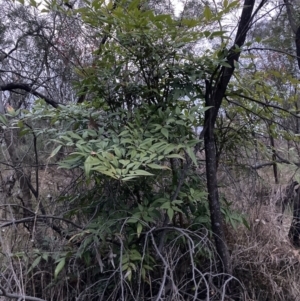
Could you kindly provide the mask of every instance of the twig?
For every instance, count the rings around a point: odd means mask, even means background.
[[[177,185],[176,189],[171,198],[171,202],[177,199],[179,193],[186,177],[187,170],[188,170],[192,162],[192,161],[186,154],[187,162],[184,167],[181,173],[180,178]],[[166,233],[166,231],[164,230],[161,235],[158,248],[159,252],[161,252],[163,247],[164,240]],[[163,227],[167,226],[168,222],[169,222],[169,218],[167,213],[165,213],[165,218],[163,223]]]
[[[46,301],[45,299],[41,299],[36,297],[28,296],[23,296],[21,295],[8,293],[3,287],[3,286],[0,285],[0,291],[1,289],[0,295],[11,299],[16,299],[22,301],[20,300],[29,301]]]
[[[28,222],[32,221],[36,218],[38,220],[51,219],[55,219],[64,221],[64,222],[72,224],[75,227],[79,229],[83,229],[84,228],[80,226],[71,221],[64,218],[50,215],[35,215],[37,216],[28,217],[17,220],[13,220],[5,223],[4,224],[0,224],[0,228],[4,228],[15,224],[19,224]]]
[[[156,244],[152,233],[151,232],[151,237],[153,244],[154,247],[159,257],[160,257],[164,264],[164,273],[160,287],[159,291],[155,300],[158,301],[160,300],[162,294],[165,287],[165,280],[166,282],[168,268],[169,266],[165,259],[162,255]]]
[[[45,100],[45,102],[49,104],[55,108],[58,108],[59,103],[36,91],[31,85],[24,83],[9,83],[5,85],[0,85],[0,91],[11,91],[17,89],[21,89],[37,97],[41,98]]]

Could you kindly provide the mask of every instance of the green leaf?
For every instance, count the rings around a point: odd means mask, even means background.
[[[242,218],[242,222],[247,229],[250,230],[250,226],[247,220],[243,217]]]
[[[170,220],[172,220],[174,215],[174,210],[171,208],[170,207],[167,211],[168,216]]]
[[[177,154],[169,154],[171,155],[167,155],[166,158],[176,158],[180,159],[185,160],[181,155]]]
[[[134,217],[129,218],[127,221],[127,223],[139,223],[137,222],[141,219],[137,217],[132,216]]]
[[[198,165],[197,162],[196,156],[195,155],[192,149],[193,148],[188,148],[186,149],[187,153],[195,165],[196,166]]]
[[[134,249],[133,249],[131,250],[130,251],[130,259],[133,261],[138,261],[142,260],[142,257],[138,250]]]
[[[30,129],[26,128],[22,128],[19,132],[19,137],[22,137],[30,133],[32,131]]]
[[[142,0],[133,0],[131,1],[130,2],[130,3],[128,7],[129,12],[130,11],[134,9],[135,8],[137,8],[141,1]]]
[[[171,208],[171,204],[169,201],[165,203],[160,206],[161,209],[167,209]]]
[[[168,140],[169,135],[169,131],[165,128],[163,128],[162,127],[161,132]]]
[[[31,266],[27,272],[28,273],[30,273],[40,262],[42,258],[42,256],[38,256],[34,261]]]
[[[127,277],[130,282],[132,277],[132,272],[131,268],[128,268],[128,269],[124,276],[125,280]]]
[[[138,223],[137,226],[137,234],[138,238],[139,238],[142,231],[143,227],[141,223]]]
[[[82,137],[75,133],[71,131],[69,131],[65,134],[67,134],[71,137],[78,140],[82,140]]]
[[[115,147],[114,150],[115,154],[118,158],[122,158],[122,153],[119,148]]]
[[[84,167],[86,175],[89,176],[91,169],[93,165],[92,161],[92,157],[90,156],[85,160],[84,165]]]
[[[42,255],[41,255],[44,260],[47,261],[48,261],[49,255],[48,253],[42,253]]]
[[[130,171],[130,175],[134,175],[145,176],[152,176],[154,175],[146,171],[142,170],[133,170],[135,171]]]
[[[144,281],[145,281],[146,277],[146,271],[144,267],[142,267],[141,270],[141,276]]]
[[[128,165],[131,161],[129,160],[121,160],[123,159],[119,160],[119,164],[120,162],[123,166],[124,167]]]
[[[37,8],[37,2],[34,0],[30,0],[29,3],[30,1],[30,5],[36,8]]]
[[[8,124],[8,122],[6,118],[3,114],[0,114],[0,122],[7,126]]]
[[[61,272],[64,267],[66,262],[66,258],[65,257],[61,259],[60,260],[58,264],[55,269],[54,274],[54,275],[55,280],[60,272]]]
[[[204,9],[204,10],[203,14],[206,20],[209,21],[210,21],[212,17],[212,13],[208,5],[206,5]]]
[[[122,180],[123,181],[127,181],[132,180],[137,178],[137,176],[125,176],[127,177],[123,177]]]
[[[172,144],[171,144],[166,147],[164,147],[164,154],[166,155],[172,152],[176,149],[176,146]]]
[[[262,38],[258,36],[258,37],[255,38],[255,40],[258,44],[259,43],[262,41]]]
[[[235,60],[234,61],[234,66],[238,71],[239,69],[239,62]]]
[[[155,164],[156,163],[151,163],[147,164],[147,166],[153,169],[163,169],[163,170],[167,169],[171,170],[170,169],[168,166]]]
[[[111,170],[104,169],[103,167],[94,167],[90,169],[93,170],[94,170],[98,172],[111,177],[115,179],[119,179],[118,178],[115,173]]]
[[[51,153],[49,158],[51,158],[55,156],[59,151],[61,149],[62,145],[60,145],[56,147]]]
[[[227,9],[234,8],[234,7],[238,7],[240,5],[241,1],[239,0],[235,0],[237,1],[232,1],[229,5],[228,3]]]
[[[232,68],[232,66],[228,63],[224,61],[219,62],[220,65],[228,68]]]

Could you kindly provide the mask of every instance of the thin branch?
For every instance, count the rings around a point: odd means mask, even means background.
[[[294,55],[285,51],[277,49],[270,48],[264,47],[250,47],[252,48],[243,49],[243,51],[259,50],[260,51],[270,51],[279,53],[284,54],[291,57],[298,59],[299,57],[296,55]]]
[[[288,130],[288,128],[284,126],[284,125],[278,122],[260,115],[257,113],[256,113],[250,109],[232,100],[229,100],[228,97],[226,97],[224,98],[228,101],[227,102],[235,105],[240,107],[244,109],[250,113],[258,117],[263,120],[267,121],[271,121],[275,124],[276,124],[282,128],[286,130],[287,128]],[[261,113],[263,110],[262,108]]]
[[[181,173],[180,178],[177,185],[176,189],[172,196],[170,200],[171,202],[177,199],[178,195],[185,180],[187,172],[192,162],[192,161],[189,157],[188,159],[188,155],[186,153],[187,161]],[[158,245],[159,252],[161,252],[163,247],[164,239],[165,239],[166,231],[163,231],[160,238],[159,243],[159,247]],[[164,226],[166,226],[169,222],[169,217],[166,211],[163,225]]]
[[[294,162],[292,162],[283,158],[279,155],[278,154],[277,152],[276,155],[281,162],[279,163],[292,164],[297,166],[300,167],[300,163]]]
[[[21,89],[27,92],[32,94],[32,95],[36,96],[45,100],[45,102],[56,108],[58,107],[59,103],[40,93],[33,89],[34,88],[30,85],[25,83],[9,83],[5,85],[0,85],[0,90],[3,91],[11,91],[17,89]]]
[[[164,274],[161,283],[160,288],[155,300],[157,301],[161,300],[161,296],[165,287],[166,277],[167,279],[167,274],[169,267],[169,266],[163,255],[162,256],[161,252],[157,246],[154,238],[152,233],[150,234],[152,242],[157,254],[161,259],[164,265]]]
[[[267,162],[269,163],[264,163],[257,165],[253,166],[249,166],[251,169],[256,170],[266,167],[272,166],[274,163],[274,162]],[[277,162],[277,160],[275,163],[283,163],[281,162]]]
[[[235,95],[246,99],[262,105],[266,107],[270,107],[275,109],[280,110],[284,112],[288,113],[297,118],[300,118],[297,114],[294,113],[279,106],[263,102],[248,96],[240,94],[235,94]]]
[[[1,224],[0,223],[0,228],[3,228],[8,227],[12,225],[25,223],[34,221],[35,217],[38,220],[53,219],[61,220],[72,225],[77,228],[82,230],[84,228],[80,226],[71,221],[64,218],[50,215],[35,215],[37,216],[28,217],[17,220],[12,220],[8,222]]]
[[[60,164],[56,163],[49,163],[45,164],[42,164],[38,165],[38,167],[54,166],[58,166]],[[11,167],[13,169],[15,169],[15,166],[6,162],[2,161],[0,161],[0,164],[2,164],[6,166]],[[34,168],[37,167],[36,165],[30,164],[25,164],[21,166],[26,167],[30,167]],[[9,170],[8,168],[7,170]]]
[[[258,6],[253,13],[251,19],[251,24],[248,26],[250,27],[254,24],[253,19],[254,21],[254,18],[259,12],[263,7],[266,3],[267,5],[267,0],[261,0],[260,4]]]
[[[37,142],[37,137],[33,129],[29,124],[25,123],[24,123],[27,127],[31,129],[31,132],[33,136],[33,140],[35,159],[35,165],[36,163],[35,172],[35,178],[36,186],[35,191],[31,185],[31,183],[28,178],[26,178],[28,183],[29,187],[37,200],[38,196],[39,198],[39,163],[38,159]],[[41,213],[45,214],[44,212]]]
[[[0,285],[0,296],[3,296],[7,298],[20,300],[25,301],[47,301],[44,299],[42,299],[35,297],[23,295],[15,294],[8,293],[4,288],[4,287]]]
[[[296,165],[294,166],[300,167],[300,162],[292,162],[283,158],[276,153],[276,156],[279,160],[274,161],[260,164],[253,166],[248,166],[252,169],[255,170],[270,166],[271,166],[275,163],[282,164],[282,163],[287,164]]]

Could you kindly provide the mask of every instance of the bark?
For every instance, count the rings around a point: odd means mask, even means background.
[[[275,183],[275,184],[279,184],[278,170],[276,160],[277,162],[277,158],[275,146],[275,142],[274,137],[273,137],[269,126],[269,135],[270,143],[272,151],[272,156],[273,168],[273,172]]]
[[[31,85],[23,83],[10,83],[8,84],[0,85],[0,91],[14,91],[20,89],[45,100],[45,102],[56,108],[57,108],[59,104],[48,97],[36,91]]]
[[[294,200],[293,214],[293,218],[291,226],[288,235],[292,243],[295,247],[300,247],[300,190],[298,187],[297,192],[297,194]]]
[[[300,71],[300,26],[297,30],[295,38],[296,49],[297,59],[298,67]]]
[[[230,64],[231,68],[225,67],[221,67],[219,73],[215,72],[211,77],[210,81],[206,80],[206,93],[205,98],[206,106],[210,106],[213,107],[205,112],[205,116],[204,129],[200,136],[204,137],[206,161],[206,170],[208,197],[212,230],[214,237],[218,254],[223,264],[223,273],[232,274],[232,270],[229,252],[226,242],[225,237],[220,204],[218,191],[217,172],[217,158],[215,142],[214,129],[218,113],[229,82],[234,72],[234,62],[237,62],[240,56],[240,51],[236,50],[236,46],[241,47],[244,43],[253,18],[260,8],[264,5],[266,1],[262,0],[255,12],[253,12],[255,3],[255,0],[245,0],[242,13],[233,47],[229,51],[226,62]]]
[[[299,134],[300,132],[299,122],[299,118],[296,118],[296,134]],[[298,99],[295,103],[295,110],[299,115],[299,111],[298,102],[299,100]],[[290,142],[288,139],[288,149],[290,149]],[[288,154],[288,159],[289,157],[289,152]]]
[[[276,160],[277,159],[276,152],[274,149],[274,139],[275,138],[271,137],[272,152],[273,169],[274,178],[275,182],[275,184],[279,184],[278,170]]]
[[[295,14],[293,7],[289,0],[284,0],[283,2],[285,3],[287,11],[287,15],[288,17],[289,23],[294,34],[296,34],[298,27],[294,16]]]
[[[289,232],[289,237],[294,245],[295,246],[299,247],[300,245],[300,238],[299,240],[300,228],[300,189],[298,189],[297,196],[294,201],[293,213],[293,217],[291,225]],[[290,2],[289,0],[284,0],[284,2],[286,6],[289,23],[293,32],[295,35],[295,40],[297,59],[298,67],[300,71],[300,28],[299,23],[297,24],[295,17],[297,14],[293,6]],[[297,126],[298,127],[298,120],[297,121]],[[297,129],[297,131],[300,130],[297,127]]]

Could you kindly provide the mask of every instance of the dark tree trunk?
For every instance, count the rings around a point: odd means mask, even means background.
[[[217,172],[216,151],[214,134],[212,130],[210,131],[206,131],[204,139],[205,144],[206,162],[206,166],[207,188],[209,193],[208,195],[211,223],[217,250],[219,255],[222,260],[223,266],[223,270],[225,273],[232,274],[231,262],[229,253],[225,238],[221,210],[220,206],[218,190],[217,181]]]
[[[296,134],[299,134],[300,133],[299,124],[299,118],[296,118]],[[299,114],[298,102],[298,98],[297,101],[295,103],[295,109],[297,114]],[[289,142],[290,142],[288,139],[288,146],[289,146]],[[289,147],[287,148],[289,149]],[[289,155],[289,152],[288,153]]]
[[[291,4],[289,0],[284,0],[285,6],[286,4],[287,14],[291,28],[295,35],[295,40],[297,59],[298,67],[300,71],[300,28],[298,20],[294,17],[298,15],[298,14],[295,8],[292,3]],[[294,200],[293,217],[292,223],[289,232],[289,237],[294,246],[300,247],[300,242],[299,238],[300,230],[300,226],[299,222],[300,222],[300,190],[298,187],[297,196]],[[298,124],[298,119],[297,122],[297,132],[299,131]],[[296,108],[298,108],[297,103],[296,104]]]
[[[229,51],[227,58],[227,63],[229,63],[232,68],[222,67],[213,74],[210,80],[206,80],[206,91],[205,98],[206,106],[212,107],[205,112],[204,128],[201,136],[204,137],[206,161],[206,167],[207,185],[209,206],[210,210],[211,224],[218,254],[223,264],[223,272],[230,274],[232,273],[231,262],[229,253],[225,238],[220,204],[218,191],[217,172],[217,158],[215,142],[214,129],[217,116],[229,82],[234,72],[234,63],[237,62],[240,56],[240,51],[235,47],[241,47],[245,42],[247,33],[250,27],[251,21],[253,17],[252,13],[255,5],[255,0],[245,0],[242,13],[233,47]],[[266,1],[262,0],[254,14],[264,5]]]
[[[275,147],[275,143],[274,138],[271,133],[270,131],[269,135],[270,143],[272,150],[273,171],[275,182],[275,184],[279,184],[278,171],[277,165],[276,163],[277,157]]]
[[[296,48],[297,59],[299,71],[300,69],[300,28],[299,26],[296,32],[295,40]]]
[[[291,226],[288,235],[292,243],[295,247],[300,247],[300,189],[298,188],[296,197],[295,197],[294,201],[293,214],[293,218]]]

